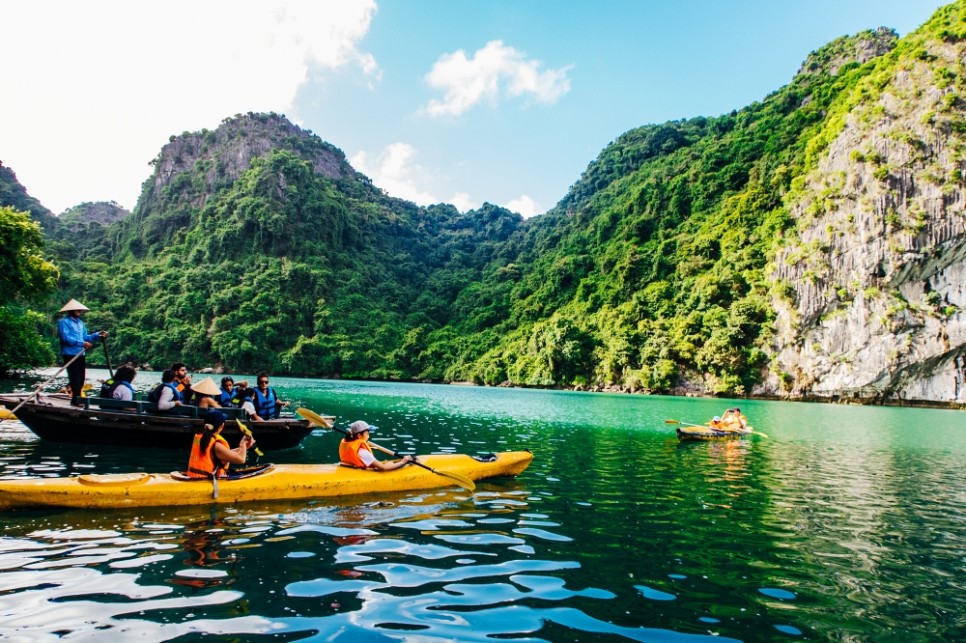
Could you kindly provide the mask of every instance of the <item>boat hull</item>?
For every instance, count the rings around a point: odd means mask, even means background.
[[[421,467],[411,466],[387,472],[363,470],[332,464],[279,464],[258,475],[236,479],[217,480],[217,498],[212,481],[204,479],[184,481],[178,473],[91,474],[71,477],[0,480],[0,510],[23,508],[61,508],[112,509],[134,507],[224,504],[278,500],[303,500],[443,488],[453,486],[452,480]],[[420,456],[420,462],[439,471],[461,474],[473,480],[517,475],[526,469],[533,457],[529,451],[496,453],[491,461],[484,461],[462,454]]]
[[[137,413],[113,409],[73,407],[65,395],[42,395],[36,400],[25,403],[16,412],[17,419],[41,439],[57,442],[100,445],[109,445],[180,449],[186,451],[190,448],[194,433],[202,428],[203,419],[172,415]],[[297,446],[314,429],[307,421],[293,418],[286,418],[261,422],[246,422],[246,426],[252,431],[259,448],[264,451],[285,449]],[[236,420],[228,419],[222,433],[232,445],[237,444],[242,435]],[[0,403],[15,409],[27,395],[11,394],[0,396]]]

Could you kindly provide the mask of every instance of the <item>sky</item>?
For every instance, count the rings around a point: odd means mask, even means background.
[[[837,37],[886,25],[903,36],[924,23],[943,2],[935,0],[597,0],[170,0],[152,3],[123,0],[9,0],[0,3],[0,53],[4,62],[0,90],[0,163],[13,170],[28,192],[56,214],[83,202],[112,201],[133,210],[153,160],[173,135],[215,128],[227,117],[246,112],[277,112],[344,151],[351,164],[389,194],[422,205],[450,202],[463,212],[489,202],[531,217],[555,206],[605,146],[633,127],[699,116],[715,116],[748,106],[790,82],[808,54]]]

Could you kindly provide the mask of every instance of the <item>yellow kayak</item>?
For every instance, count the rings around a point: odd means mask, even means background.
[[[219,479],[216,486],[210,479],[186,480],[181,472],[155,473],[89,474],[73,477],[0,480],[0,510],[34,507],[104,508],[220,504],[273,500],[301,500],[429,489],[453,486],[453,482],[445,473],[457,474],[475,480],[501,476],[515,476],[526,469],[533,457],[530,451],[514,451],[476,457],[460,454],[419,456],[420,463],[441,473],[435,473],[423,467],[411,466],[386,472],[355,469],[334,464],[289,464],[267,465],[264,471],[243,477]]]
[[[4,406],[0,404],[0,420],[6,420],[8,419],[13,420],[17,419],[16,415]]]
[[[696,441],[737,439],[755,432],[751,427],[741,428],[717,428],[707,425],[690,425],[677,428],[677,436],[680,441]]]

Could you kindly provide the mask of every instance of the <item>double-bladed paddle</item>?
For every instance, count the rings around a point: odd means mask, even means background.
[[[411,463],[421,467],[437,475],[451,479],[460,486],[470,491],[475,491],[475,483],[469,478],[461,474],[437,470],[414,459]],[[348,431],[334,426],[330,419],[319,415],[309,409],[303,408],[298,408],[296,412],[311,423],[320,426],[334,430],[339,432],[346,436],[349,435]],[[402,457],[399,453],[370,442],[370,445],[386,453],[398,458]]]

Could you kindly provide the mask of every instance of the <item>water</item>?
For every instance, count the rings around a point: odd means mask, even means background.
[[[341,428],[359,418],[381,427],[372,440],[401,452],[483,452],[527,448],[535,453],[534,463],[520,477],[480,483],[474,495],[455,487],[431,492],[349,497],[340,501],[259,503],[219,508],[10,512],[0,515],[0,638],[6,641],[86,640],[481,641],[504,639],[531,641],[966,641],[966,442],[961,411],[672,398],[424,385],[275,378],[272,384],[297,405],[338,416]],[[164,471],[182,467],[185,453],[43,444],[16,424],[0,423],[0,478],[139,470]],[[701,422],[736,403],[765,435],[734,442],[679,444],[667,419]],[[297,449],[268,454],[273,462],[333,461],[339,436],[319,429]]]

